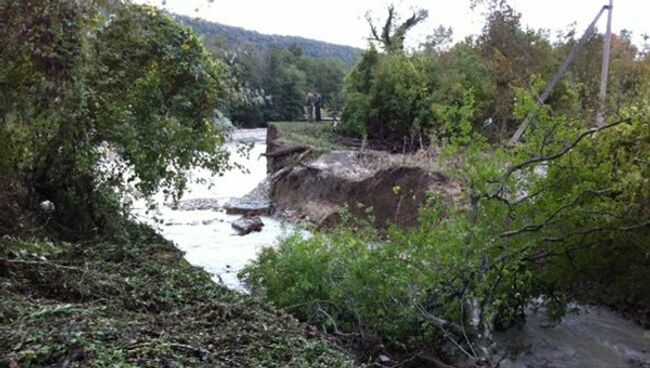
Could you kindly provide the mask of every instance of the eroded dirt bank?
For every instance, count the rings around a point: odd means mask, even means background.
[[[340,221],[339,209],[346,206],[353,215],[363,217],[373,214],[377,226],[384,227],[391,223],[401,226],[411,226],[417,223],[418,210],[427,200],[430,195],[439,196],[444,200],[451,200],[460,194],[460,186],[435,169],[427,160],[420,157],[386,153],[377,151],[337,150],[318,155],[308,152],[309,147],[303,147],[284,140],[277,128],[271,123],[267,136],[268,173],[272,175],[270,195],[274,205],[273,214],[281,216],[289,214],[293,217],[306,219],[322,227],[333,226]],[[283,152],[288,154],[276,155]]]

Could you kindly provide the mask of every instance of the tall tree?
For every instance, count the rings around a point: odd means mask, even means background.
[[[150,195],[162,186],[172,192],[181,192],[185,184],[184,172],[192,166],[202,166],[217,171],[224,168],[226,156],[218,148],[223,140],[212,124],[214,113],[229,92],[224,65],[210,58],[197,36],[154,8],[100,0],[79,3],[73,0],[50,2],[29,2],[2,0],[0,35],[3,51],[0,55],[0,88],[3,92],[0,101],[0,146],[7,147],[11,154],[0,159],[9,172],[28,189],[33,206],[46,199],[54,203],[57,216],[50,224],[69,234],[101,231],[109,222],[108,217],[118,208],[113,189],[123,183],[123,176],[131,172],[138,178],[137,187],[143,195]],[[112,172],[97,170],[106,147],[121,156],[126,163]]]
[[[384,24],[380,32],[368,12],[366,19],[370,27],[371,36],[371,40],[375,41],[381,45],[385,52],[394,53],[404,52],[404,43],[407,32],[418,24],[425,20],[428,16],[428,11],[424,9],[420,9],[416,11],[408,18],[404,21],[400,23],[399,15],[395,11],[395,7],[391,4],[388,8],[388,14]]]

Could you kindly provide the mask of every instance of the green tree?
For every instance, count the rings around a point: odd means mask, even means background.
[[[400,22],[399,15],[396,13],[394,5],[388,5],[388,14],[384,24],[380,31],[375,25],[369,13],[365,16],[369,25],[373,41],[378,42],[386,53],[400,53],[404,52],[404,42],[408,31],[423,21],[428,17],[428,13],[425,9],[420,9],[416,11],[408,18],[399,24],[396,23]]]
[[[306,73],[298,68],[295,62],[298,57],[289,50],[277,48],[273,48],[268,56],[268,72],[265,83],[267,92],[270,96],[271,102],[269,116],[270,120],[277,121],[286,121],[301,120],[304,116],[304,104],[307,88]]]
[[[260,126],[269,121],[283,121],[300,120],[304,118],[304,106],[307,90],[317,91],[322,95],[325,108],[338,112],[342,107],[341,94],[346,68],[340,61],[329,59],[320,59],[305,55],[297,45],[287,49],[274,47],[267,51],[252,50],[246,46],[239,47],[232,64],[235,76],[239,83],[239,92],[243,98],[235,103],[231,112],[233,120],[239,124],[249,126]]]
[[[185,184],[184,172],[195,165],[217,170],[225,169],[226,157],[218,148],[223,139],[211,124],[215,110],[230,90],[225,81],[225,67],[209,57],[198,38],[194,34],[154,8],[99,0],[80,3],[72,1],[26,3],[21,1],[4,0],[1,4],[2,29],[2,53],[0,57],[0,88],[3,92],[0,102],[1,144],[12,154],[3,157],[3,168],[28,188],[33,205],[48,199],[56,205],[56,220],[52,225],[69,234],[102,231],[118,207],[112,188],[122,184],[123,175],[131,170],[141,194],[150,196],[161,186],[174,193],[182,192]],[[117,171],[115,176],[106,177],[99,166],[104,151],[102,147],[107,147],[122,157],[129,166]]]

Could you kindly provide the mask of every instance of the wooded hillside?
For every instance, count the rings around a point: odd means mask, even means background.
[[[230,47],[236,47],[243,44],[251,44],[259,49],[267,49],[272,46],[276,46],[282,48],[288,48],[293,45],[296,45],[302,49],[306,55],[318,58],[327,58],[338,59],[348,66],[354,65],[360,57],[363,50],[348,46],[340,45],[294,36],[272,35],[263,34],[238,27],[230,26],[218,23],[190,17],[178,15],[174,15],[174,18],[181,23],[189,26],[193,28],[195,32],[205,37],[208,48],[216,40],[221,39],[226,41]]]

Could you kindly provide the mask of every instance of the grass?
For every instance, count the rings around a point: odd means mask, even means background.
[[[276,122],[272,124],[278,129],[278,137],[283,141],[289,145],[298,145],[309,146],[315,154],[319,154],[326,153],[335,150],[347,149],[344,145],[340,144],[340,138],[335,132],[333,124],[328,122],[311,123],[305,122]]]
[[[187,263],[175,246],[144,228],[139,228],[129,242],[56,243],[34,240],[0,239],[0,366],[19,367],[77,366],[112,367],[354,367],[352,359],[316,332],[263,303],[214,284],[206,272]]]

